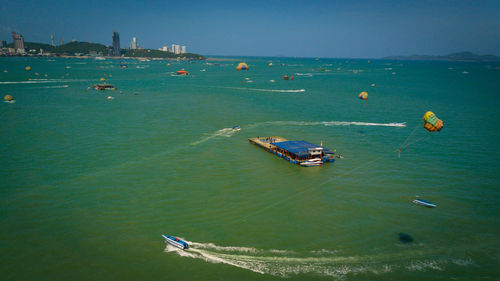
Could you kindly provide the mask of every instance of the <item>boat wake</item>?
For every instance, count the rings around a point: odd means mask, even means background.
[[[210,135],[199,140],[195,142],[191,143],[191,145],[196,145],[200,144],[217,137],[231,137],[234,133],[238,132],[232,128],[224,128],[222,129],[217,131]]]
[[[217,88],[229,89],[242,90],[251,91],[268,92],[287,93],[297,93],[304,92],[307,90],[303,89],[261,89],[257,88],[239,87],[214,87]]]
[[[87,81],[89,80],[79,79],[32,79],[30,78],[29,80],[25,81],[1,81],[0,84],[31,84],[50,83],[59,83],[63,82],[67,83],[72,82],[78,82]]]
[[[256,127],[268,125],[289,126],[373,126],[396,127],[406,127],[406,122],[402,122],[398,123],[394,122],[390,123],[377,123],[369,122],[347,121],[318,121],[314,122],[302,121],[269,121],[267,122],[257,123],[249,127]]]
[[[345,279],[347,275],[368,273],[375,274],[381,274],[390,272],[394,270],[426,271],[431,270],[443,270],[448,263],[461,266],[468,266],[473,264],[472,260],[454,259],[430,259],[420,256],[416,258],[411,258],[412,254],[406,252],[393,255],[365,256],[345,256],[339,255],[338,251],[324,250],[311,251],[300,253],[294,251],[270,249],[266,250],[246,247],[237,247],[219,246],[212,243],[200,243],[187,241],[190,245],[189,250],[183,250],[168,244],[164,251],[175,253],[183,257],[199,259],[212,263],[221,263],[252,271],[257,273],[283,277],[302,274],[313,274],[333,277],[337,279]],[[395,265],[389,265],[394,258],[403,259],[403,263]]]
[[[51,86],[37,87],[27,88],[30,89],[42,89],[57,88],[67,88],[70,86],[68,85],[59,85],[55,86]]]
[[[0,84],[31,84],[48,83],[52,83],[63,82],[60,80],[54,80],[36,79],[38,80],[32,79],[34,80],[22,81],[4,81],[0,82]]]

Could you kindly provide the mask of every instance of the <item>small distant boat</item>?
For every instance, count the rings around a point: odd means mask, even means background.
[[[96,90],[113,90],[117,89],[112,85],[108,84],[97,84],[92,86]]]
[[[166,235],[162,234],[162,236],[166,241],[168,243],[174,246],[184,250],[189,248],[189,244],[186,242],[176,237]]]
[[[128,68],[128,65],[125,64],[121,64],[120,67],[121,68],[123,69]]]
[[[179,75],[188,75],[189,74],[187,70],[186,72],[183,68],[182,70],[180,70],[176,72],[178,76]]]
[[[110,100],[114,100],[115,98],[111,96],[108,96],[107,99]]]
[[[239,126],[236,126],[232,127],[232,130],[235,131],[240,131],[241,129],[241,127]]]
[[[289,80],[289,76],[285,75],[283,75],[283,79],[285,80]]]
[[[412,201],[414,202],[413,203],[423,206],[431,208],[437,207],[437,205],[435,205],[435,204],[425,200],[421,199],[416,199]]]

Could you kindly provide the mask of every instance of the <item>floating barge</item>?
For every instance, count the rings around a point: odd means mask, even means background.
[[[249,142],[258,146],[277,156],[281,157],[293,164],[304,166],[319,166],[324,163],[336,161],[334,153],[323,147],[306,141],[290,141],[284,138],[276,136],[271,137],[266,137],[248,138]]]

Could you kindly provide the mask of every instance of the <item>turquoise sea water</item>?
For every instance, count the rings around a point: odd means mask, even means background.
[[[272,68],[266,58],[248,58],[232,61],[194,62],[126,61],[128,69],[121,69],[119,60],[0,58],[0,95],[13,94],[16,104],[0,103],[0,189],[0,274],[3,280],[421,280],[497,280],[500,273],[499,167],[500,153],[500,70],[497,65],[466,63],[408,62],[354,60],[274,59]],[[248,143],[247,138],[258,136],[280,136],[293,140],[306,140],[335,150],[345,158],[321,167],[306,168],[293,165]],[[445,122],[442,132],[430,133],[423,129],[422,115],[429,109]],[[182,237],[193,245],[190,251],[181,251],[166,245],[160,233]],[[112,92],[86,90],[103,76],[119,89]],[[439,205],[431,210],[411,203],[417,196]],[[247,61],[250,71],[234,71],[239,61]],[[191,73],[185,78],[172,74],[183,67]],[[366,102],[356,98],[362,90],[370,95]],[[294,75],[295,80],[282,81],[282,74]],[[239,124],[243,130],[234,133],[228,129]],[[396,152],[403,145],[401,159]]]

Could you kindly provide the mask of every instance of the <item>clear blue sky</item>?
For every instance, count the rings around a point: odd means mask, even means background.
[[[167,1],[139,1],[117,0],[61,1],[8,0],[0,2],[0,40],[12,41],[10,33],[14,31],[20,32],[28,42],[50,42],[50,34],[54,34],[57,43],[61,37],[67,42],[72,40],[96,42],[111,45],[113,31],[119,31],[122,47],[128,47],[134,35],[147,48],[157,48],[174,43],[188,46],[188,51],[208,55],[222,55],[328,57],[374,58],[392,55],[426,54],[441,55],[461,51],[471,51],[475,53],[500,55],[500,1],[481,0],[471,1],[383,1],[275,1],[271,0],[225,1],[191,1],[187,0]]]

